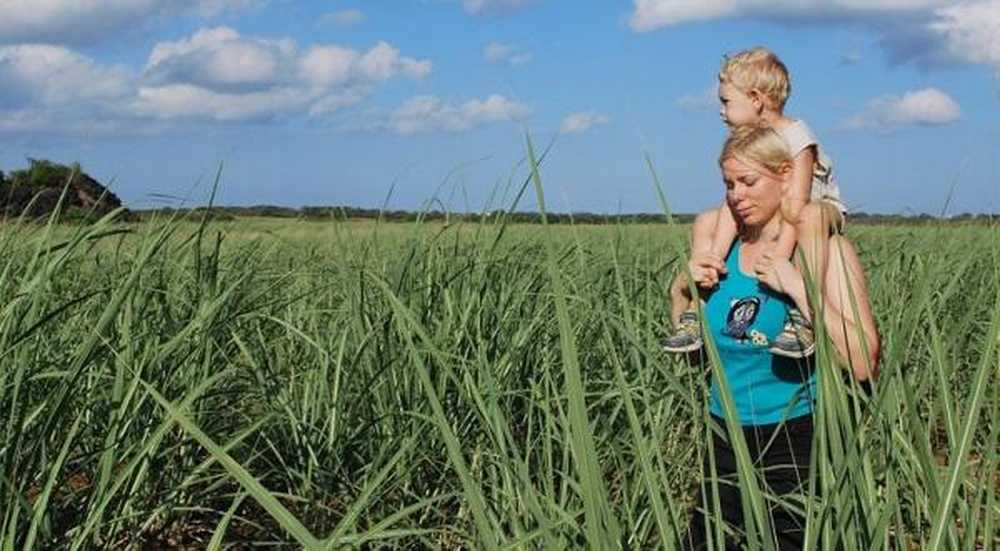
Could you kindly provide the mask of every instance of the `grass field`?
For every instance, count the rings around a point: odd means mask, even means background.
[[[193,221],[75,227],[7,223],[1,230],[0,327],[0,544],[5,548],[219,548],[259,545],[311,548],[671,548],[686,524],[706,439],[705,367],[664,356],[658,345],[668,313],[665,290],[684,248],[683,228],[652,226],[504,226],[501,220],[461,225],[247,220],[203,225]],[[817,363],[821,382],[815,474],[807,494],[788,503],[807,512],[813,549],[976,549],[1000,547],[1000,362],[1000,228],[927,226],[850,228],[865,265],[883,342],[882,376],[869,395],[847,382],[824,346]],[[758,488],[750,510],[759,512],[769,496]],[[765,537],[754,548],[773,548]]]

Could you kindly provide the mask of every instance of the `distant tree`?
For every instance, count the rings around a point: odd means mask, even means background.
[[[14,170],[5,178],[0,178],[0,213],[10,216],[17,216],[24,214],[31,216],[42,216],[54,210],[59,204],[62,197],[65,216],[69,219],[79,219],[103,215],[123,205],[118,197],[101,184],[84,172],[78,163],[64,165],[50,161],[29,158],[29,168]]]

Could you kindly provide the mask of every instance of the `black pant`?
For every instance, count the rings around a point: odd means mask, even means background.
[[[808,482],[813,427],[812,415],[786,421],[784,425],[743,426],[743,432],[757,473],[762,474],[765,484],[762,491],[779,495],[805,492]],[[722,519],[740,534],[744,535],[742,510],[735,454],[727,439],[713,433],[713,445]],[[684,548],[688,550],[707,549],[706,528],[715,531],[711,478],[712,472],[707,453],[703,466],[703,478]],[[777,538],[778,550],[801,550],[804,544],[804,518],[767,499],[772,527]],[[725,549],[740,549],[740,540],[727,540]],[[715,418],[720,425],[725,426],[724,420]]]

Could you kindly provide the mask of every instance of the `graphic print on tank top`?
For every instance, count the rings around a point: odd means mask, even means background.
[[[756,319],[764,303],[768,301],[770,297],[765,294],[763,302],[758,296],[750,296],[738,299],[732,299],[730,303],[730,309],[727,315],[726,324],[722,330],[723,334],[745,344],[749,342],[756,346],[768,346],[769,342],[766,336],[758,330],[747,331]]]

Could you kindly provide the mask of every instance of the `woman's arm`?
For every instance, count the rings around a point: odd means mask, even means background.
[[[833,236],[830,241],[824,291],[820,294],[823,298],[823,320],[824,326],[840,357],[849,367],[857,380],[864,381],[877,377],[880,341],[871,307],[862,267],[852,244],[841,236]],[[813,318],[804,281],[800,271],[786,259],[765,253],[755,267],[757,276],[764,284],[791,297],[799,309],[809,318]]]
[[[880,339],[871,306],[863,269],[853,244],[841,235],[830,238],[828,250],[827,271],[823,293],[824,303],[824,324],[839,353],[852,369],[855,378],[860,381],[877,378],[879,370]]]

